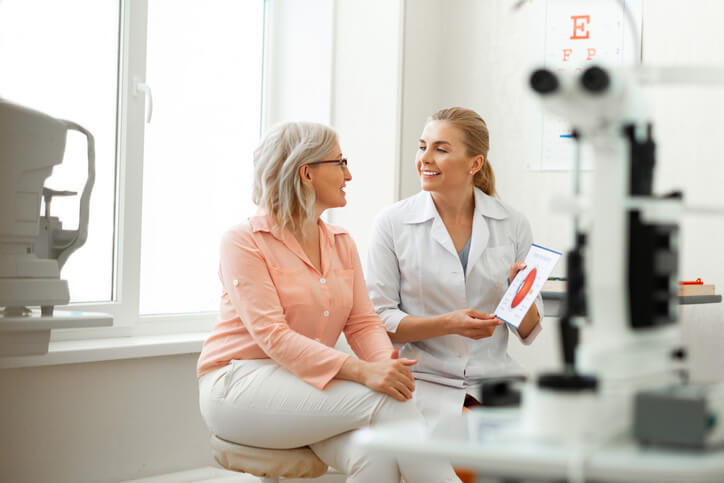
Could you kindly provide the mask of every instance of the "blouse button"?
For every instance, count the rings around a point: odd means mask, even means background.
[[[235,279],[234,281],[233,279],[233,284],[235,287],[239,285],[239,281]]]
[[[315,338],[316,343],[317,342],[320,342],[320,338]]]
[[[326,279],[325,278],[321,278],[320,281],[320,283],[324,284],[326,283]]]
[[[323,314],[325,317],[329,316],[329,311],[325,310],[323,313]]]

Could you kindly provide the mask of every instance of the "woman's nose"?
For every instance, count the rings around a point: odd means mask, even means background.
[[[430,160],[432,156],[429,150],[419,150],[418,153],[418,159],[424,163],[425,162]]]

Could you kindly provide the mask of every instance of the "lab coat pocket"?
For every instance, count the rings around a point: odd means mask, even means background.
[[[507,286],[507,279],[509,275],[509,270],[511,266],[515,261],[515,252],[514,247],[511,243],[510,245],[495,246],[486,248],[483,257],[483,274],[498,286]]]

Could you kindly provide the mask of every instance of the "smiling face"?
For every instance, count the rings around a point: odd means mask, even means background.
[[[329,208],[342,207],[346,205],[346,194],[344,190],[346,183],[352,179],[351,173],[347,167],[334,163],[326,163],[322,164],[307,165],[302,168],[302,176],[306,176],[308,181],[315,191],[316,199],[316,207],[320,213]],[[329,160],[342,159],[343,155],[338,143],[335,143],[334,147],[322,160]]]
[[[473,187],[473,174],[480,170],[484,160],[482,156],[469,156],[464,141],[462,131],[447,121],[429,121],[425,126],[420,138],[416,159],[417,170],[421,180],[422,189],[426,191],[448,193],[469,189]]]

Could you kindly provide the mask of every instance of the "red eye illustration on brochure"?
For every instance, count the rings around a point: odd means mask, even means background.
[[[533,268],[526,277],[517,293],[516,294],[511,304],[511,308],[515,308],[525,297],[530,291],[535,280],[537,273],[536,268]]]

